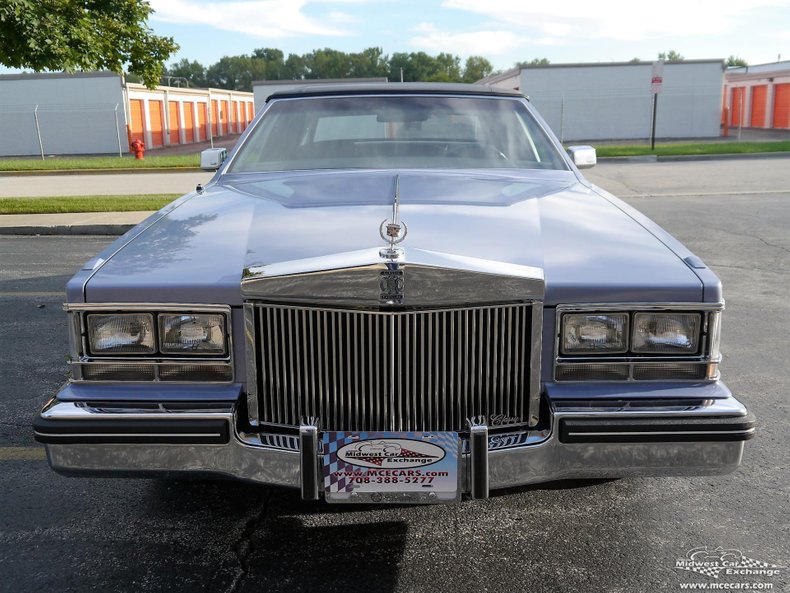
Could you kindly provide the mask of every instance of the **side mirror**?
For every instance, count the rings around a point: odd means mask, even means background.
[[[586,145],[578,145],[576,146],[568,146],[567,151],[577,168],[582,169],[591,168],[597,164],[596,148]]]
[[[214,171],[219,168],[227,157],[227,148],[214,148],[212,149],[207,149],[202,151],[200,155],[200,165],[201,169],[209,171]]]

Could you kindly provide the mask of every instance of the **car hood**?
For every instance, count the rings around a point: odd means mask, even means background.
[[[673,240],[657,227],[650,228],[617,200],[578,181],[574,173],[561,171],[498,172],[484,171],[445,172],[401,171],[399,177],[401,203],[400,214],[409,232],[401,247],[448,254],[544,269],[546,304],[589,302],[702,301],[702,281],[669,246]],[[186,195],[114,243],[88,266],[84,298],[90,302],[168,302],[241,304],[240,282],[244,268],[340,254],[383,246],[379,225],[391,216],[396,179],[393,171],[332,171],[223,176],[219,182],[208,185],[203,193]]]

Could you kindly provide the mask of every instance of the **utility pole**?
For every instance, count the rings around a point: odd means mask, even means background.
[[[655,150],[656,123],[657,119],[657,99],[658,95],[661,91],[663,83],[663,74],[664,60],[658,60],[652,64],[651,93],[653,94],[651,132],[651,151]]]

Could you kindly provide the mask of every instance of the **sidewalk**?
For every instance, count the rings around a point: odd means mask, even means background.
[[[732,188],[745,177],[750,178],[750,193],[789,193],[785,161],[790,160],[790,153],[762,153],[750,155],[720,155],[662,158],[657,163],[655,157],[629,157],[614,159],[601,159],[601,166],[584,172],[589,180],[621,197],[696,195],[730,195]],[[0,235],[98,235],[119,236],[149,216],[153,212],[101,212],[97,213],[15,215],[0,215]],[[107,181],[117,182],[111,185],[118,192],[128,185],[139,191],[141,177],[128,178],[107,176]],[[186,177],[178,182],[181,191],[191,190],[201,177]],[[737,160],[749,160],[739,167],[734,165]],[[66,193],[67,188],[65,184],[60,189]],[[162,189],[162,185],[156,185],[152,189]],[[707,161],[702,170],[700,161]],[[52,192],[55,188],[47,188],[46,192]],[[196,175],[212,175],[204,172]]]
[[[154,212],[98,212],[96,213],[40,214],[28,215],[23,214],[5,215],[0,215],[0,235],[102,235],[115,236],[123,234]]]

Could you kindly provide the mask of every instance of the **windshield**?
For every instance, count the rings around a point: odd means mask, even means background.
[[[229,168],[229,172],[247,172],[320,169],[374,168],[436,168],[459,169],[497,168],[516,169],[568,169],[562,158],[521,100],[508,98],[421,96],[342,96],[275,100],[239,151]]]

